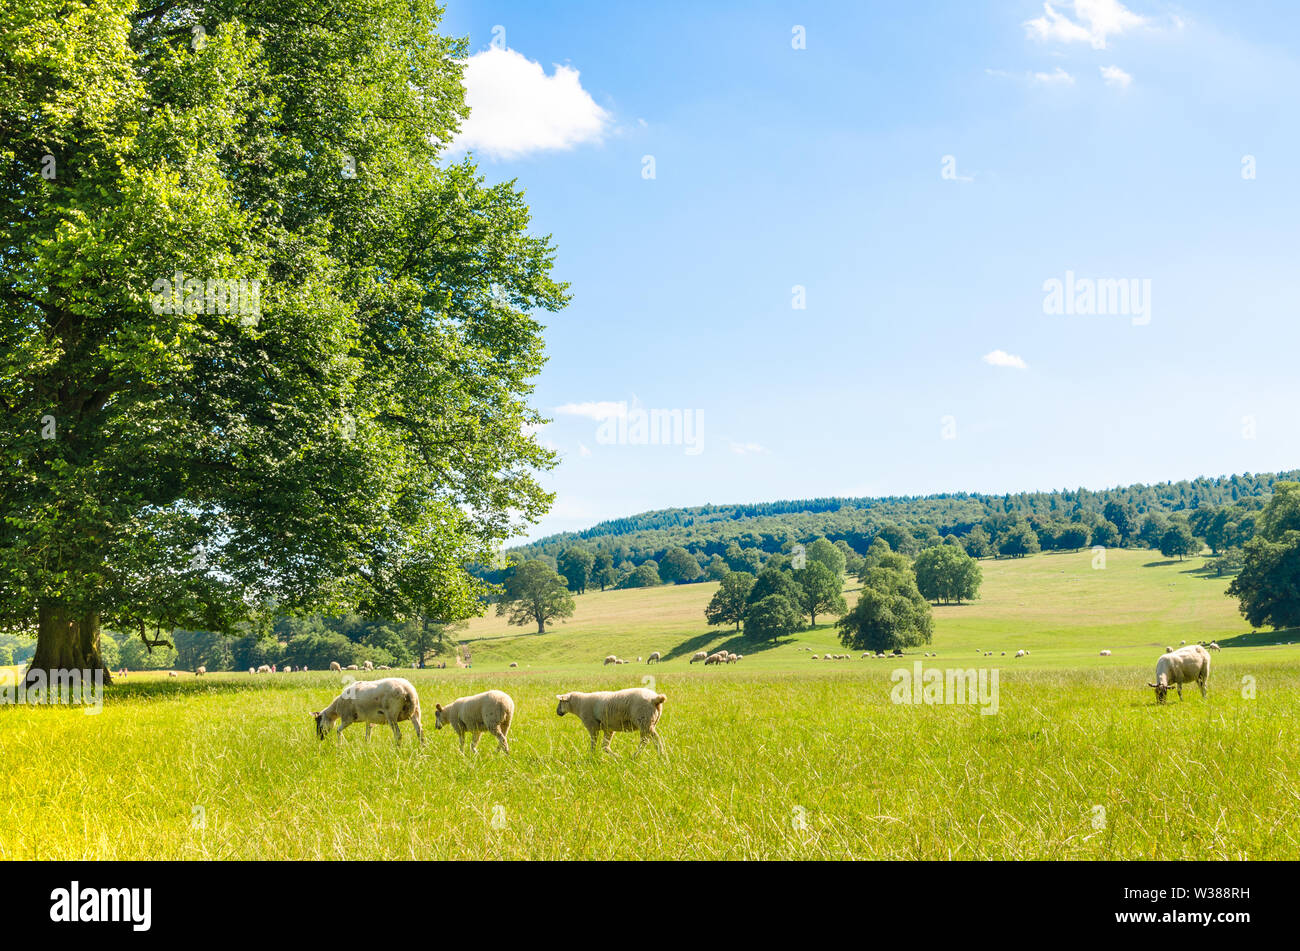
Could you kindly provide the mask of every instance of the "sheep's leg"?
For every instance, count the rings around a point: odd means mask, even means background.
[[[388,723],[394,734],[397,746],[400,746],[401,742],[401,732],[398,722],[390,716],[387,716]]]
[[[605,730],[604,735],[605,737],[603,747],[604,751],[608,753],[612,753],[611,747],[610,745],[612,740],[613,732],[612,730]]]
[[[589,730],[591,737],[591,752],[595,753],[597,748],[599,729],[593,725]]]
[[[1182,687],[1181,681],[1177,686],[1178,696],[1179,694],[1180,701],[1183,700]]]
[[[368,743],[371,736],[371,732],[373,724],[368,722],[366,725],[365,738]]]
[[[641,737],[641,741],[638,745],[634,754],[634,758],[638,758],[640,755],[648,739],[648,734],[642,730]]]
[[[499,748],[506,753],[509,754],[509,747],[506,735],[499,726],[498,726],[495,732],[499,744]]]
[[[471,748],[472,752],[476,753],[478,744],[481,736],[481,731],[476,729],[473,733]]]
[[[411,718],[420,746],[424,743],[421,720],[419,716],[413,716]]]
[[[1198,684],[1200,688],[1203,699],[1207,696],[1206,680],[1202,678],[1198,680]]]
[[[460,750],[463,754],[464,750],[464,746],[465,732],[463,729],[458,729],[457,732],[458,734]]]
[[[649,733],[654,739],[658,753],[663,754],[663,745],[662,740],[653,724],[650,728]]]

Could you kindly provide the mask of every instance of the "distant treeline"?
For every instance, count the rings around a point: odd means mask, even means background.
[[[829,498],[660,510],[600,523],[582,532],[557,534],[507,552],[515,563],[538,558],[558,568],[578,591],[591,584],[607,587],[690,581],[719,577],[723,569],[755,571],[772,554],[787,553],[796,545],[824,538],[863,556],[877,537],[884,538],[895,552],[912,555],[928,547],[954,540],[975,557],[1016,557],[1042,550],[1073,549],[1090,545],[1150,547],[1172,556],[1195,553],[1203,540],[1215,553],[1239,548],[1253,536],[1253,515],[1268,501],[1276,482],[1300,480],[1300,469],[1275,473],[1238,475],[1094,490],[1083,489],[991,495],[968,493],[876,498]],[[509,571],[480,568],[475,573],[492,581],[501,581]],[[682,565],[681,550],[698,562],[699,574]],[[670,577],[654,577],[666,560],[676,563]],[[593,556],[590,568],[583,553]]]

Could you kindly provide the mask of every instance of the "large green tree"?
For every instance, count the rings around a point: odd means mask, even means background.
[[[579,593],[585,593],[587,585],[592,579],[595,560],[591,552],[584,548],[572,545],[557,556],[557,564],[559,573],[564,576],[570,590]]]
[[[1260,514],[1256,535],[1244,547],[1241,570],[1228,587],[1227,595],[1238,598],[1241,612],[1251,625],[1258,627],[1268,625],[1278,629],[1300,626],[1300,483],[1282,482],[1275,485],[1273,497]]]
[[[794,578],[800,590],[801,598],[799,605],[804,613],[809,616],[811,624],[815,627],[817,614],[830,614],[836,616],[843,615],[848,608],[842,593],[843,584],[841,574],[833,574],[823,561],[810,559],[805,568],[793,572]]]
[[[462,565],[487,562],[516,517],[535,521],[550,503],[534,475],[555,460],[530,434],[538,418],[525,403],[543,359],[539,312],[563,307],[567,289],[553,280],[550,239],[529,234],[529,210],[513,184],[486,186],[469,160],[448,164],[441,155],[467,112],[460,78],[466,46],[436,33],[440,11],[431,0],[162,0],[89,0],[67,5],[11,0],[0,14],[0,205],[6,225],[0,262],[0,628],[38,634],[33,669],[100,668],[99,625],[144,633],[181,627],[222,632],[276,614],[337,607],[390,618],[467,616],[487,591]]]
[[[738,632],[748,606],[748,597],[755,580],[754,576],[746,572],[730,572],[721,579],[719,587],[705,609],[706,621],[711,625],[734,624]]]
[[[913,572],[885,567],[870,569],[855,607],[838,622],[841,644],[854,650],[870,650],[878,652],[929,643],[932,635],[933,623],[930,605],[917,589]]]
[[[928,601],[960,602],[977,598],[982,579],[982,571],[978,562],[959,547],[945,545],[926,549],[919,554],[914,563],[917,588]]]
[[[544,633],[547,622],[572,616],[575,609],[574,600],[562,577],[546,563],[539,560],[529,560],[518,566],[505,581],[503,594],[497,605],[497,616],[508,616],[508,623],[520,626],[536,622],[538,634]]]

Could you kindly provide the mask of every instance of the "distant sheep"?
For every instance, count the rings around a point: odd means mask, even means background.
[[[725,661],[725,655],[721,653],[715,653],[707,656],[704,662],[706,666],[720,664]]]
[[[744,655],[738,654],[736,655],[735,656],[735,662],[738,662],[744,659]]]
[[[509,667],[512,668],[516,668],[518,667],[518,663],[516,662],[510,662]]]
[[[1176,687],[1181,701],[1183,684],[1197,682],[1204,698],[1207,692],[1206,686],[1210,669],[1210,656],[1207,650],[1199,645],[1193,645],[1161,656],[1157,662],[1156,681],[1147,685],[1155,689],[1157,701],[1163,703],[1169,689]]]
[[[249,669],[249,674],[254,676],[257,672],[255,668],[251,667]]]
[[[650,654],[646,661],[647,666],[651,663],[658,662],[661,660],[661,656],[660,652],[656,651]]]
[[[1026,656],[1027,652],[1023,649],[1019,649],[1014,656],[1018,658]]]
[[[282,672],[287,673],[292,673],[293,669],[292,665],[286,665],[282,670]]]
[[[257,668],[257,673],[271,673],[272,671],[271,666],[263,664]]]
[[[207,671],[205,666],[198,666],[195,671],[195,676],[202,676],[206,675]]]
[[[376,668],[372,660],[368,660],[364,662],[364,669],[368,671],[372,671]]]
[[[171,679],[172,678],[178,677],[178,673],[175,671],[168,671],[168,675]]]
[[[692,657],[689,663],[692,664],[698,661],[707,661],[709,654],[705,651],[697,651]]]
[[[397,744],[401,743],[400,721],[409,720],[413,723],[419,742],[423,743],[419,698],[414,686],[407,680],[400,678],[386,678],[374,681],[359,681],[351,683],[324,710],[312,713],[318,737],[323,740],[334,723],[338,722],[337,733],[340,737],[343,730],[354,722],[364,722],[366,726],[366,739],[369,740],[373,725],[386,723],[392,728]]]
[[[498,690],[490,690],[473,696],[458,698],[445,708],[435,703],[435,730],[447,725],[457,732],[462,753],[466,732],[472,733],[471,751],[475,753],[481,733],[487,732],[496,737],[501,750],[508,754],[509,748],[507,735],[514,715],[514,702],[508,694]]]
[[[1172,653],[1175,649],[1171,646],[1166,646],[1164,652],[1165,653]]]
[[[608,655],[604,658],[603,665],[619,664],[619,660],[616,655]]]
[[[345,669],[349,671],[358,671],[359,669],[358,665],[354,664],[350,664]]]
[[[1208,646],[1208,649],[1217,651],[1223,649],[1217,643],[1212,641]]]
[[[573,692],[557,695],[557,716],[573,713],[587,728],[591,737],[591,750],[595,753],[599,732],[605,733],[603,748],[609,753],[613,732],[640,731],[641,741],[635,753],[639,755],[647,740],[653,738],[658,752],[663,753],[663,744],[655,728],[667,696],[645,688],[630,688],[619,691],[587,693]]]
[[[1099,652],[1099,656],[1106,657],[1111,656],[1112,652],[1108,649],[1104,649]]]
[[[329,667],[330,671],[334,672],[338,672],[342,670],[341,665],[336,661],[332,661]]]
[[[829,660],[833,659],[831,654],[828,653],[823,655],[823,660]]]
[[[728,652],[726,656],[726,662],[730,664],[735,663],[738,658],[737,654]]]

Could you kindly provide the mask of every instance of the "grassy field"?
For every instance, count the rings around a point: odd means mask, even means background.
[[[403,672],[420,688],[427,729],[422,749],[407,724],[400,750],[379,730],[368,745],[356,725],[339,742],[315,740],[309,715],[338,693],[337,674],[140,676],[113,688],[98,715],[57,707],[0,709],[0,858],[974,858],[1300,858],[1300,649],[1292,632],[1251,638],[1218,580],[1198,573],[1199,563],[1153,563],[1150,553],[1110,552],[1105,571],[1093,570],[1088,552],[985,564],[984,600],[938,610],[932,667],[993,667],[999,670],[998,713],[985,716],[978,705],[891,703],[891,671],[914,660],[811,661],[804,645],[841,653],[828,626],[763,650],[708,630],[701,615],[713,585],[588,594],[570,622],[543,636],[521,633],[493,617],[470,624],[473,670]],[[580,723],[554,714],[556,692],[638,685],[646,676],[669,697],[660,726],[668,753],[633,756],[634,736],[616,735],[613,756],[591,755]],[[461,756],[453,733],[433,730],[433,703],[491,687],[508,690],[518,705],[508,758],[484,742],[476,756]],[[1143,687],[1164,644],[1218,638],[1208,700],[1194,689],[1160,707]],[[706,670],[686,663],[692,650],[725,643],[747,656],[739,665]],[[607,652],[634,658],[653,649],[672,658],[660,667],[599,665]]]

